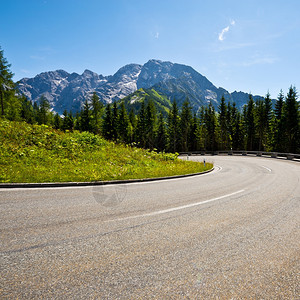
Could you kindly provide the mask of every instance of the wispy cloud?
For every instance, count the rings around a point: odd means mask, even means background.
[[[219,41],[223,41],[225,38],[225,34],[229,31],[231,27],[235,25],[235,21],[233,20],[231,20],[230,23],[230,25],[226,26],[228,27],[223,28],[221,32],[220,32],[218,37]]]
[[[159,32],[156,32],[155,36],[154,36],[157,40],[159,37]]]
[[[35,55],[31,55],[30,58],[34,60],[43,60],[46,58],[43,56]]]
[[[267,64],[274,64],[277,60],[278,62],[278,58],[269,56],[265,57],[261,57],[253,58],[253,59],[246,62],[244,62],[240,64],[239,65],[243,67],[249,67],[254,65]]]
[[[25,74],[29,74],[32,72],[26,69],[21,69],[20,71]]]
[[[229,50],[233,50],[245,48],[256,46],[257,44],[253,42],[247,42],[243,43],[234,43],[226,44],[222,44],[217,48],[213,50],[216,52],[217,52]]]

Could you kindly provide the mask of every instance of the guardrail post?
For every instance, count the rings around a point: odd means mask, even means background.
[[[262,152],[260,151],[258,151],[256,155],[260,157],[262,156]]]
[[[277,158],[277,153],[275,152],[274,151],[271,155],[272,158]]]
[[[243,151],[242,154],[243,156],[247,156],[247,152],[245,151]]]
[[[287,159],[289,160],[293,160],[294,156],[295,155],[289,154],[287,154]]]

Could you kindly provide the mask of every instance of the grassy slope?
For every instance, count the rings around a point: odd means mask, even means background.
[[[153,89],[143,89],[141,88],[132,94],[122,99],[121,101],[124,101],[126,107],[128,111],[132,108],[136,115],[140,109],[142,101],[146,101],[145,102],[147,106],[147,103],[148,99],[152,99],[157,111],[162,112],[165,116],[167,112],[168,113],[172,105],[170,100],[165,96],[160,94],[156,91]]]
[[[172,154],[160,154],[124,145],[119,145],[105,140],[98,136],[85,132],[64,133],[51,129],[46,126],[31,125],[21,122],[12,122],[0,119],[0,182],[58,182],[112,180],[122,179],[145,178],[167,176],[200,172],[212,168],[211,164],[206,164],[205,169],[202,163],[182,161]]]

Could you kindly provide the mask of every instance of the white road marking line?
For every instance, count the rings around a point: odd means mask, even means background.
[[[264,166],[260,166],[262,167],[270,172],[271,172],[273,171],[269,168]]]
[[[220,168],[215,172],[220,172],[223,168],[221,166],[217,165],[214,167]]]
[[[219,200],[244,192],[246,190],[242,189],[244,190],[240,190],[233,193],[228,194],[214,198],[200,202],[190,204],[172,208],[163,210],[157,211],[150,213],[149,213],[122,218],[110,220],[105,221],[105,222],[120,221],[136,218],[152,216],[154,216],[167,213],[176,211],[201,205],[205,204]]]

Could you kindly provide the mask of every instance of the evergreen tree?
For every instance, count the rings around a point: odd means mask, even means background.
[[[42,95],[39,101],[38,121],[39,124],[42,124],[49,125],[51,120],[50,111],[50,104],[47,98],[43,95]]]
[[[112,125],[111,129],[112,139],[116,141],[118,138],[118,112],[117,103],[115,102],[113,103],[112,116]]]
[[[98,95],[94,92],[91,99],[91,125],[93,133],[98,134],[100,133],[101,125],[101,120],[103,108],[103,104],[101,103]]]
[[[4,56],[4,54],[3,49],[2,51],[0,46],[0,97],[1,111],[1,115],[4,116],[5,114],[5,101],[7,101],[7,94],[6,92],[14,88],[14,84],[12,80],[13,74],[10,70],[11,65],[9,64],[8,64],[7,60]]]
[[[220,132],[221,146],[221,150],[228,148],[229,140],[228,130],[229,122],[230,114],[228,114],[227,105],[226,105],[224,96],[222,96],[220,105],[219,106],[219,114],[218,118],[220,127]]]
[[[271,130],[270,125],[272,118],[273,113],[272,106],[272,100],[271,102],[269,91],[264,99],[265,119],[265,127],[264,125],[265,133],[263,139],[263,143],[265,150],[270,148],[272,138],[272,134]]]
[[[237,108],[235,103],[233,103],[232,110],[232,119],[231,117],[232,123],[232,146],[233,150],[239,150],[243,149],[243,135],[242,128],[241,115]]]
[[[189,150],[191,150],[195,151],[199,150],[198,143],[199,124],[199,119],[198,121],[197,115],[198,114],[194,113],[191,124],[190,142],[190,146]]]
[[[166,131],[166,127],[164,118],[162,112],[160,112],[158,120],[158,124],[157,129],[155,147],[156,147],[158,151],[165,151],[167,143]]]
[[[142,101],[140,110],[139,111],[137,125],[137,141],[140,146],[140,147],[145,148],[146,146],[146,134],[147,130],[146,123],[146,114],[145,103],[146,102]]]
[[[76,111],[74,121],[74,130],[80,130],[81,128],[81,119],[80,112],[78,111]]]
[[[206,140],[207,150],[213,151],[217,150],[217,120],[214,107],[213,106],[211,102],[210,101],[208,108],[205,109],[205,113],[204,117],[205,121],[205,126],[207,131],[207,135]]]
[[[187,98],[183,103],[182,107],[182,111],[180,115],[180,150],[185,152],[188,151],[191,146],[190,140],[191,142],[192,118],[192,109],[188,100]]]
[[[168,115],[168,128],[167,132],[168,136],[168,150],[172,152],[175,152],[179,150],[180,134],[179,136],[180,120],[177,103],[175,99],[172,105],[172,107]]]
[[[273,149],[280,152],[284,151],[285,140],[285,136],[284,129],[285,131],[284,124],[283,112],[284,110],[284,95],[282,90],[281,90],[276,101],[275,105],[275,109],[274,136],[274,140]]]
[[[21,118],[26,122],[30,124],[32,124],[35,122],[34,117],[33,107],[32,102],[28,100],[25,96],[22,96],[21,99]]]
[[[61,129],[62,127],[62,120],[58,113],[57,112],[54,116],[54,121],[53,125],[55,129]]]
[[[118,136],[119,140],[125,143],[128,143],[129,141],[129,132],[128,134],[129,128],[129,120],[127,112],[125,106],[124,101],[121,102],[120,111],[118,117],[118,127],[117,125],[118,132]]]
[[[259,141],[258,145],[258,149],[259,151],[264,150],[264,145],[266,130],[266,125],[265,106],[264,102],[262,99],[258,99],[260,100],[257,100],[255,108],[255,122],[256,130],[258,134],[258,141]]]
[[[136,137],[136,132],[137,120],[135,115],[133,109],[131,109],[129,115],[129,122],[130,120],[129,127],[129,142],[131,143],[135,141]]]
[[[108,103],[105,108],[105,113],[103,123],[102,132],[103,130],[103,135],[106,139],[110,140],[113,138],[112,131],[113,124],[112,123],[112,114],[111,105]]]
[[[206,122],[206,113],[205,113],[207,108],[206,108],[203,106],[201,106],[199,112],[199,124],[198,129],[196,133],[197,139],[197,149],[201,150],[205,150],[207,149],[208,137],[206,125],[205,120]]]
[[[5,111],[5,115],[7,119],[12,120],[20,121],[21,120],[22,102],[21,98],[20,98],[15,95],[16,91],[13,89],[9,89],[4,92],[5,96],[5,103],[4,107]]]
[[[91,119],[90,110],[90,106],[87,100],[85,100],[83,107],[80,114],[80,127],[81,131],[91,131]]]
[[[69,130],[69,131],[73,131],[74,127],[74,120],[71,110],[69,113],[65,110],[63,114],[64,118],[63,119],[62,126],[61,126],[64,131]]]
[[[39,122],[39,110],[40,110],[38,105],[37,102],[34,102],[33,105],[33,110],[34,122],[37,123]]]
[[[146,128],[145,134],[146,144],[146,148],[152,149],[154,148],[155,140],[156,120],[156,109],[154,104],[152,100],[150,99],[149,99],[146,107],[145,122],[145,130]]]
[[[254,103],[252,95],[250,93],[248,104],[244,107],[246,108],[245,115],[245,121],[244,119],[245,124],[246,144],[246,149],[251,151],[254,147],[255,133],[255,129],[254,110]]]
[[[286,132],[287,142],[287,146],[286,151],[292,153],[296,152],[297,148],[299,144],[299,116],[297,98],[296,88],[291,86],[287,95],[286,98],[284,109],[285,128]]]

